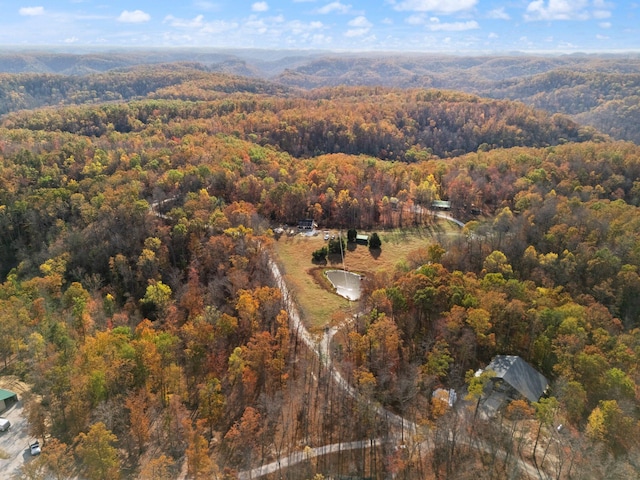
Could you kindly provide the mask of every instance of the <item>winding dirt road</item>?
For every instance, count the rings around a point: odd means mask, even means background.
[[[308,348],[317,355],[322,364],[330,373],[332,379],[346,394],[354,398],[362,397],[334,365],[330,347],[333,336],[337,333],[339,327],[333,327],[326,330],[320,339],[315,338],[308,330],[302,321],[295,303],[278,265],[266,251],[268,262],[274,281],[281,291],[290,322],[290,327]],[[372,442],[367,440],[344,443],[338,443],[315,447],[309,447],[302,451],[297,451],[262,466],[239,472],[238,476],[239,480],[245,480],[256,479],[320,456],[338,452],[359,449],[377,447],[386,442],[399,442],[399,436],[392,435],[385,439],[377,438]],[[392,425],[409,434],[416,434],[419,428],[417,424],[390,411],[377,404],[372,404],[376,414],[385,419]],[[517,458],[516,463],[521,473],[529,478],[537,478],[545,480],[549,477],[521,458]],[[467,438],[459,438],[459,445],[463,445],[489,453],[490,447]],[[461,227],[465,225],[447,214],[440,213],[435,216],[454,222]],[[430,440],[426,440],[420,443],[427,450],[431,448]],[[497,455],[502,458],[506,458],[506,452],[499,451]]]
[[[372,442],[368,441],[358,441],[354,442],[330,444],[314,448],[307,448],[304,450],[294,452],[271,463],[246,471],[238,473],[238,480],[246,480],[255,479],[276,472],[280,470],[312,459],[321,456],[328,454],[381,446],[383,442],[381,439],[376,439]]]
[[[291,327],[308,348],[316,354],[324,367],[328,370],[335,383],[347,394],[352,397],[369,401],[361,396],[334,365],[330,350],[331,339],[337,331],[337,327],[329,328],[320,340],[316,340],[307,329],[301,319],[297,308],[294,302],[281,272],[276,262],[269,256],[269,266],[276,284],[281,291],[289,317]],[[414,423],[384,408],[378,404],[373,404],[374,412],[382,418],[386,418],[390,423],[414,434],[419,427]]]
[[[273,259],[269,252],[265,251],[272,276],[275,283],[281,292],[290,323],[290,327],[296,335],[309,349],[317,355],[322,364],[330,373],[332,379],[347,395],[366,401],[370,400],[361,396],[334,365],[330,349],[332,337],[338,332],[338,327],[333,327],[326,330],[320,339],[316,339],[308,330],[302,321],[296,304],[292,297],[278,265]],[[352,450],[379,447],[385,442],[400,443],[401,436],[391,435],[386,438],[332,444],[315,447],[308,447],[301,451],[293,452],[270,463],[252,469],[238,472],[238,480],[248,480],[255,479],[324,455]],[[389,424],[400,428],[404,437],[404,432],[415,435],[419,428],[417,424],[384,408],[375,402],[371,406],[380,418],[385,418]],[[519,457],[516,462],[520,471],[529,478],[537,478],[546,480],[550,478],[533,466]],[[458,443],[489,453],[489,449],[486,445],[471,441],[467,438],[461,438]],[[435,212],[435,216],[452,222],[460,227],[464,227],[464,223],[443,212]],[[157,205],[175,199],[171,198],[161,202],[155,202],[151,204],[151,210],[158,218],[169,218],[157,211]],[[428,439],[419,444],[428,450],[432,447]],[[504,459],[506,453],[499,451],[497,455]]]

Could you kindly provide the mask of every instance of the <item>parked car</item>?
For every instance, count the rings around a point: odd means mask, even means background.
[[[10,421],[7,419],[3,417],[0,417],[0,431],[4,431],[8,430],[11,425]]]
[[[37,440],[30,444],[30,452],[32,456],[36,456],[40,454],[41,452],[41,450],[40,445],[38,440]]]

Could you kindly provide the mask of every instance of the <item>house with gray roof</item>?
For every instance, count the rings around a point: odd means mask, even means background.
[[[485,369],[495,371],[494,384],[500,381],[512,388],[516,393],[532,402],[536,402],[543,396],[549,385],[547,379],[519,356],[505,355],[500,355],[495,357]]]
[[[495,373],[491,380],[491,384],[482,402],[485,413],[489,416],[493,416],[498,409],[509,400],[524,398],[531,402],[537,402],[548,391],[549,383],[545,377],[520,357],[511,355],[499,355],[494,357],[484,370],[489,370]]]

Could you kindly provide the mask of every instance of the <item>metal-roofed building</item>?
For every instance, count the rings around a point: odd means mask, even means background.
[[[369,236],[365,234],[357,234],[356,239],[356,243],[363,245],[368,245],[369,241]]]
[[[431,203],[431,207],[432,209],[441,210],[450,210],[451,208],[451,202],[449,201],[439,200],[435,200]]]
[[[519,356],[505,355],[500,355],[493,358],[485,370],[491,370],[496,373],[493,381],[495,390],[505,390],[505,386],[511,387],[518,394],[532,402],[537,402],[545,393],[549,385],[547,379]]]
[[[1,412],[9,408],[13,405],[18,402],[17,394],[13,392],[8,390],[0,389],[0,412]]]

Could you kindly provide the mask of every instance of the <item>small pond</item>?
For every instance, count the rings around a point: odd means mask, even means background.
[[[329,280],[336,289],[336,293],[350,300],[354,301],[359,299],[361,294],[361,285],[362,277],[363,276],[342,270],[330,270],[325,273]]]

